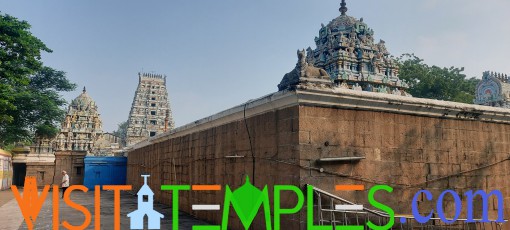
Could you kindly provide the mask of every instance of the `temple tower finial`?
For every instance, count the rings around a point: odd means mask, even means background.
[[[87,92],[86,91],[86,87],[84,85],[83,89],[83,93]]]
[[[341,15],[346,15],[346,13],[348,9],[346,6],[346,4],[345,0],[342,0],[341,4],[341,8],[340,6],[339,10],[341,13]]]

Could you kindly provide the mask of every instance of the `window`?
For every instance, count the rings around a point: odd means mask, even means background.
[[[156,132],[152,131],[150,133],[150,137],[152,137],[156,135]]]
[[[156,111],[151,111],[151,115],[156,115]]]
[[[76,167],[76,175],[82,175],[82,167]]]
[[[151,103],[151,107],[156,107],[156,103]]]
[[[154,97],[152,97],[151,100],[156,100],[156,98]]]
[[[157,121],[155,120],[151,120],[150,123],[152,125],[157,125]]]
[[[148,195],[144,195],[142,196],[143,198],[143,202],[148,202]]]
[[[39,181],[43,181],[44,183],[44,176],[45,172],[44,171],[40,171],[38,172],[39,176]]]

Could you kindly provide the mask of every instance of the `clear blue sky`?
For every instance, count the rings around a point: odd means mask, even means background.
[[[0,11],[28,21],[32,26],[32,32],[55,51],[42,57],[45,64],[66,72],[71,80],[79,85],[77,91],[63,95],[69,100],[77,96],[85,85],[90,95],[97,101],[106,132],[114,130],[117,124],[127,119],[138,80],[137,73],[141,71],[166,74],[170,98],[175,122],[179,126],[275,91],[281,78],[294,67],[296,60],[296,49],[313,46],[321,23],[325,24],[339,15],[338,11],[340,0],[259,0],[255,1],[235,0],[202,0],[102,1],[92,0],[82,1],[46,0],[42,1],[0,0]],[[389,51],[396,56],[405,53],[414,53],[431,65],[464,67],[468,76],[479,76],[486,70],[510,73],[510,29],[508,16],[510,1],[506,0],[384,0],[347,0],[349,15],[363,19],[375,32],[375,38],[385,40]]]

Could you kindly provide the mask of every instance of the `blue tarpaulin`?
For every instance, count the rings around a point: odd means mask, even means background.
[[[85,171],[84,184],[89,190],[94,190],[94,186],[99,185],[126,185],[127,163],[127,157],[87,157],[84,159],[85,167]]]

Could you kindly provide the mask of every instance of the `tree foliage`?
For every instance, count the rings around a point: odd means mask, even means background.
[[[65,112],[62,108],[66,102],[58,92],[74,90],[76,86],[67,79],[65,73],[43,65],[40,57],[43,52],[53,52],[40,40],[31,34],[28,22],[19,20],[12,16],[0,13],[0,145],[7,145],[16,142],[29,140],[36,134],[43,137],[52,137],[58,133],[58,124],[63,118]]]
[[[409,82],[410,84],[410,93],[415,97],[427,98],[440,100],[451,101],[466,103],[473,103],[475,96],[475,88],[480,80],[473,77],[471,78],[466,78],[466,75],[462,73],[465,69],[453,67],[447,68],[443,68],[436,66],[430,66],[424,63],[423,60],[413,54],[404,54],[399,59],[400,66],[399,77]]]
[[[119,124],[117,130],[113,132],[113,136],[114,135],[120,138],[120,142],[121,146],[126,146],[127,133],[128,121],[124,121]]]

